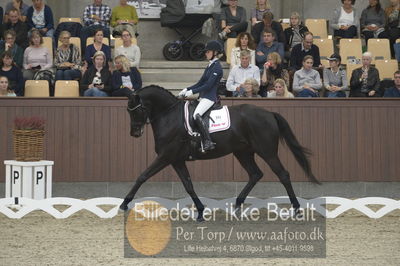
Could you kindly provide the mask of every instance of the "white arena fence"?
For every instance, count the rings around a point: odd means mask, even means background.
[[[34,211],[42,211],[58,219],[65,219],[82,210],[88,211],[96,215],[101,218],[114,218],[118,213],[119,206],[123,200],[119,198],[103,197],[84,200],[62,197],[56,197],[41,200],[37,200],[26,198],[6,198],[0,199],[0,212],[9,218],[16,219],[21,219],[26,215]],[[298,198],[301,206],[314,206],[317,212],[323,215],[327,218],[335,218],[349,210],[356,210],[371,218],[378,219],[395,210],[400,209],[400,200],[378,197],[370,197],[355,199],[349,199],[338,197],[319,197],[321,198],[308,199]],[[155,201],[167,209],[176,208],[177,204],[180,206],[191,206],[193,203],[190,197],[174,200],[155,197],[146,197],[133,200],[129,207],[133,207],[134,203],[146,201]],[[287,196],[282,197],[274,197],[267,199],[260,199],[252,197],[248,197],[245,202],[246,206],[250,208],[267,209],[268,203],[283,204],[289,204],[290,202]],[[206,198],[200,198],[203,203],[207,208],[225,210],[227,205],[235,203],[236,198],[230,198],[221,200],[217,200]],[[379,210],[374,211],[366,205],[379,205],[383,206]],[[335,209],[331,211],[327,210],[325,205],[338,205]],[[66,206],[66,210],[60,211],[55,208],[58,205]],[[107,206],[112,207],[107,212],[98,206]]]

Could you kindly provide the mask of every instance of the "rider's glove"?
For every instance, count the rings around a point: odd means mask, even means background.
[[[177,95],[180,97],[184,97],[187,91],[187,88],[185,88]]]
[[[187,92],[186,90],[185,97],[189,97],[193,95],[193,94],[192,90],[188,90]]]

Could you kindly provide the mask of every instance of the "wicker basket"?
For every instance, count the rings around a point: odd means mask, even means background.
[[[13,130],[14,142],[14,152],[16,161],[39,161],[43,159],[44,130]]]

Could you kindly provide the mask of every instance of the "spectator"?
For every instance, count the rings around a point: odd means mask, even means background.
[[[93,62],[83,76],[81,83],[81,88],[84,92],[84,96],[105,97],[111,95],[111,74],[109,70],[106,66],[106,58],[105,54],[101,51],[97,51],[93,57]]]
[[[4,76],[0,76],[0,96],[18,96],[15,93],[9,86],[8,78]]]
[[[303,58],[307,55],[311,55],[313,58],[313,63],[314,61],[313,67],[317,68],[321,66],[319,49],[318,46],[314,45],[313,42],[313,34],[310,32],[306,32],[304,35],[304,39],[302,43],[297,45],[293,47],[291,54],[290,60],[290,64],[291,68],[295,70],[299,70],[302,67],[303,63]]]
[[[25,80],[32,80],[36,72],[40,70],[46,70],[51,68],[53,63],[52,62],[52,58],[49,51],[46,47],[42,46],[43,42],[43,38],[41,34],[38,30],[32,30],[30,38],[30,46],[26,49],[24,53],[23,66],[23,76]]]
[[[325,68],[323,72],[323,76],[324,86],[327,90],[326,97],[346,97],[345,91],[348,89],[348,83],[347,78],[346,71],[340,68],[341,60],[341,56],[337,54],[332,54],[329,59],[330,68]]]
[[[335,9],[334,11],[332,20],[330,24],[334,31],[334,36],[344,38],[352,38],[357,37],[357,29],[359,26],[359,20],[360,20],[358,12],[353,6],[354,6],[356,0],[341,0],[342,6]]]
[[[283,43],[275,42],[275,34],[271,29],[267,29],[264,31],[263,38],[264,42],[258,44],[256,51],[256,64],[262,71],[267,60],[269,54],[273,52],[277,52],[283,59],[284,53]]]
[[[379,73],[377,69],[371,66],[372,58],[372,54],[369,52],[365,52],[362,56],[362,67],[353,70],[350,82],[350,97],[379,97],[379,90],[380,82]]]
[[[8,22],[3,24],[2,27],[2,32],[4,32],[8,30],[12,30],[16,33],[19,33],[16,37],[15,42],[23,49],[24,49],[29,46],[28,39],[28,25],[20,20],[19,10],[15,9],[11,9],[8,13]]]
[[[294,95],[290,92],[288,90],[286,81],[285,81],[282,79],[279,79],[275,80],[273,84],[274,84],[273,90],[268,91],[268,98],[294,98]]]
[[[13,30],[7,30],[4,35],[4,37],[5,41],[1,41],[0,44],[0,54],[6,51],[10,51],[12,55],[12,58],[16,65],[21,68],[23,63],[23,49],[20,47],[15,43],[16,37],[16,32]]]
[[[122,33],[122,35],[123,45],[117,48],[115,51],[114,57],[116,57],[120,55],[124,55],[129,61],[131,69],[132,67],[138,68],[140,63],[141,55],[140,49],[137,45],[132,43],[132,36],[129,31],[125,30]]]
[[[260,87],[258,82],[254,79],[253,79],[249,78],[251,79],[246,79],[244,82],[244,88],[245,90],[243,94],[236,96],[239,97],[244,97],[251,98],[253,97],[257,98],[261,98],[261,95],[259,95],[259,89]]]
[[[109,62],[111,61],[111,47],[103,43],[104,34],[102,29],[97,29],[95,30],[94,39],[94,43],[87,46],[85,50],[85,59],[88,69],[93,63],[93,58],[94,54],[98,51],[102,51],[105,55],[106,59],[105,63],[107,67]]]
[[[120,6],[117,6],[113,8],[112,12],[111,21],[111,25],[114,29],[113,30],[113,35],[114,37],[121,36],[123,30],[128,30],[131,34],[132,36],[136,36],[137,30],[136,26],[138,22],[138,18],[137,13],[135,7],[132,6],[127,4],[127,0],[120,0]]]
[[[12,56],[12,52],[8,51],[3,53],[2,54],[0,58],[0,76],[6,76],[8,79],[9,83],[9,87],[19,96],[23,96],[23,92],[24,82],[22,73],[19,67],[16,66],[13,61]]]
[[[7,3],[5,10],[5,15],[4,22],[9,22],[9,12],[13,9],[14,9],[18,10],[19,20],[23,22],[27,21],[26,20],[29,7],[29,6],[24,3],[23,4],[23,0],[12,0],[11,2]]]
[[[240,53],[240,64],[233,67],[229,74],[226,85],[228,91],[233,92],[233,97],[239,97],[246,96],[252,94],[255,90],[258,93],[260,82],[260,72],[257,66],[250,64],[250,60],[251,54],[249,50],[242,50]]]
[[[219,34],[220,39],[225,40],[227,37],[232,38],[236,38],[238,34],[247,30],[248,22],[247,23],[246,10],[242,7],[238,5],[238,0],[229,0],[228,2],[229,6],[222,8],[221,13],[221,26],[222,30]]]
[[[251,64],[255,65],[255,46],[254,41],[250,34],[246,32],[242,32],[237,36],[235,46],[236,47],[232,48],[231,55],[230,67],[231,69],[236,65],[240,65],[240,54],[242,50],[249,50],[250,52],[250,60]]]
[[[391,54],[393,58],[395,55],[393,46],[398,38],[400,38],[400,22],[399,18],[400,6],[400,1],[398,0],[391,0],[391,5],[385,9],[386,19],[386,31],[384,35],[388,37],[390,41]]]
[[[44,4],[43,0],[32,0],[33,4],[27,11],[27,22],[30,29],[38,29],[42,36],[50,37],[53,38],[54,32],[54,24],[53,15],[52,11],[50,7]]]
[[[2,24],[3,22],[3,15],[4,11],[2,7],[0,5],[0,20]]]
[[[83,16],[84,26],[81,31],[81,47],[86,47],[86,42],[87,38],[94,35],[95,30],[99,28],[103,30],[104,36],[110,39],[109,21],[111,16],[111,10],[109,6],[102,4],[102,0],[93,0],[93,4],[89,5],[85,8]]]
[[[286,42],[285,46],[285,50],[290,52],[294,46],[303,42],[305,33],[308,32],[308,28],[301,23],[300,16],[298,12],[292,12],[291,16],[290,17],[290,27],[286,28],[284,31],[285,38]],[[288,60],[290,57],[290,53],[287,56]]]
[[[362,11],[360,22],[361,31],[363,32],[366,42],[371,38],[385,38],[386,34],[384,33],[385,19],[385,15],[384,11],[381,7],[380,0],[369,0],[369,6]]]
[[[267,1],[269,0],[256,0],[256,7],[252,9],[251,10],[251,20],[252,26],[253,28],[255,24],[262,22],[264,13],[268,11],[272,13],[271,7],[269,2]]]
[[[142,82],[140,74],[136,67],[130,67],[129,59],[122,55],[118,55],[114,60],[116,70],[112,73],[112,91],[111,96],[128,96],[134,92],[142,87]]]
[[[287,70],[283,68],[281,56],[277,53],[273,52],[268,55],[268,59],[266,63],[264,64],[263,69],[263,73],[261,79],[262,88],[261,89],[261,96],[266,96],[267,92],[274,89],[274,84],[276,79],[281,79],[285,81],[287,88],[289,85],[289,74]]]
[[[263,41],[263,32],[267,29],[272,29],[275,33],[276,38],[279,43],[285,44],[285,37],[283,31],[283,29],[280,23],[273,20],[273,14],[269,11],[268,11],[264,13],[262,22],[258,23],[252,28],[251,33],[254,39],[256,44],[258,44]]]
[[[400,72],[399,70],[394,73],[394,84],[395,86],[391,88],[386,89],[384,95],[384,97],[400,97]]]
[[[296,71],[294,75],[293,86],[293,91],[297,92],[297,97],[319,97],[318,91],[322,88],[322,84],[319,72],[313,69],[313,57],[310,55],[306,55],[303,59],[303,66],[301,70]]]
[[[54,63],[57,68],[55,78],[57,80],[72,80],[79,79],[81,75],[80,68],[81,70],[81,57],[79,48],[73,44],[70,43],[70,39],[71,35],[68,31],[62,31],[60,34],[59,40],[62,44],[57,48],[55,56],[55,61]]]

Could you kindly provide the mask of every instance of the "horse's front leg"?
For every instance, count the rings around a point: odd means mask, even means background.
[[[193,186],[188,169],[187,168],[185,161],[179,161],[181,162],[176,162],[172,164],[173,167],[177,173],[182,182],[187,193],[189,194],[193,201],[197,209],[198,213],[197,221],[201,222],[204,221],[203,215],[204,207],[204,206],[198,197],[194,190]]]
[[[126,196],[120,207],[121,210],[126,211],[128,210],[128,205],[133,199],[136,193],[142,184],[148,180],[151,177],[156,174],[168,165],[169,165],[169,162],[163,158],[159,156],[153,161],[153,162],[137,179],[134,185],[130,191]]]

